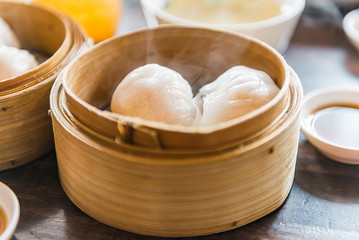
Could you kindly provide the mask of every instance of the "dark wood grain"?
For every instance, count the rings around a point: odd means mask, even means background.
[[[246,226],[228,232],[190,239],[226,240],[241,239],[359,239],[359,166],[347,165],[335,162],[325,157],[301,136],[295,179],[292,189],[285,203],[278,209],[272,213]],[[14,169],[0,172],[0,180],[11,187],[18,196],[21,207],[21,218],[15,234],[17,239],[98,239],[105,240],[118,239],[125,240],[160,239],[153,237],[141,236],[109,227],[89,217],[72,204],[63,191],[58,177],[55,152],[53,151],[39,159],[24,166]],[[311,0],[308,4],[293,38],[290,47],[284,56],[288,62],[298,74],[302,82],[305,94],[321,87],[351,84],[359,84],[359,54],[350,44],[346,38],[341,27],[341,22],[343,14],[356,6],[346,6],[342,8],[338,8],[329,1],[321,1]],[[139,7],[138,1],[130,0],[124,2],[126,9],[122,23],[118,29],[119,35],[145,26],[144,19]]]

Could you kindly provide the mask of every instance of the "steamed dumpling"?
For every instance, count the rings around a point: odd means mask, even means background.
[[[141,118],[146,120],[155,121],[176,125],[190,126],[198,115],[198,111],[194,103],[192,89],[188,82],[178,73],[168,68],[155,64],[148,64],[134,70],[127,75],[117,87],[113,95],[111,103],[111,111],[117,113],[124,115]]]
[[[206,126],[228,121],[246,114],[264,105],[278,94],[279,89],[270,77],[269,75],[264,72],[243,66],[235,66],[228,70],[211,83],[206,85],[201,88],[195,98],[195,101],[198,107],[202,112],[202,116],[200,120],[196,125]]]
[[[4,45],[0,45],[0,80],[16,76],[24,73],[39,65],[34,56],[27,51]]]
[[[0,45],[6,45],[18,48],[20,48],[20,43],[17,37],[11,29],[9,25],[1,18],[0,19]]]
[[[278,94],[279,89],[267,73],[243,66],[235,66],[224,73],[211,83],[202,87],[194,99],[189,83],[178,73],[170,69],[154,64],[149,64],[134,70],[128,74],[118,86],[113,95],[111,103],[111,110],[122,115],[137,117],[148,120],[162,122],[169,124],[189,126],[208,126],[217,124],[228,121],[246,114],[264,105]]]

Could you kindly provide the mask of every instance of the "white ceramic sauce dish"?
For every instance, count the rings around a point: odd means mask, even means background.
[[[359,86],[348,87],[331,87],[314,91],[305,96],[301,116],[301,128],[308,140],[326,156],[336,161],[349,164],[359,164],[359,128],[356,119],[359,119]],[[340,109],[337,115],[332,114]],[[357,114],[352,115],[351,109]],[[330,120],[329,122],[324,120],[326,119]],[[342,136],[336,137],[336,134]],[[351,110],[348,112],[344,111]]]
[[[10,240],[12,237],[16,229],[19,220],[20,212],[20,207],[18,199],[15,194],[8,186],[1,182],[0,183],[0,203],[1,213],[5,215],[6,220],[6,224],[5,231],[1,234],[0,235],[0,240]]]

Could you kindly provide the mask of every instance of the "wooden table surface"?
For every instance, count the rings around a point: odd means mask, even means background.
[[[272,213],[250,224],[234,230],[214,235],[192,238],[197,239],[223,240],[238,239],[359,239],[359,166],[347,165],[335,162],[325,157],[301,136],[294,183],[291,191],[285,203],[278,209]],[[12,188],[18,196],[21,207],[21,215],[14,239],[22,240],[41,239],[118,239],[125,240],[160,239],[153,237],[141,236],[106,226],[89,217],[75,206],[67,197],[63,191],[58,177],[55,152],[53,151],[44,156],[24,166],[14,169],[0,172],[0,180]],[[301,19],[290,46],[284,55],[286,60],[298,74],[302,82],[305,94],[315,89],[331,85],[359,84],[359,54],[350,44],[346,38],[341,27],[343,14],[352,8],[347,6],[339,9],[329,1],[308,0],[306,9]],[[118,35],[145,26],[144,18],[137,0],[124,1],[125,5],[124,17],[118,31]]]

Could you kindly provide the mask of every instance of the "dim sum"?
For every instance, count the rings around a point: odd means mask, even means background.
[[[200,109],[202,116],[198,125],[205,126],[212,125],[227,121],[244,115],[264,105],[273,98],[278,93],[279,89],[270,77],[269,75],[264,72],[243,66],[235,66],[228,70],[217,78],[216,80],[202,87],[199,91],[195,98],[196,105]]]
[[[1,18],[0,19],[0,45],[6,45],[18,48],[20,48],[20,43],[17,37],[8,24]]]
[[[24,73],[36,67],[38,63],[34,56],[27,51],[26,50],[18,49],[14,47],[4,45],[0,45],[0,80],[16,76]]]
[[[129,73],[117,87],[113,95],[111,102],[111,111],[120,114],[139,118],[152,121],[156,121],[168,124],[176,125],[191,126],[194,120],[199,116],[199,112],[194,103],[192,89],[188,82],[178,73],[168,68],[155,64],[149,64],[138,68]]]
[[[111,110],[117,113],[130,116],[142,118],[147,120],[163,122],[169,124],[188,126],[208,126],[217,124],[237,118],[251,112],[264,105],[273,98],[280,90],[267,73],[244,66],[236,66],[231,68],[221,75],[214,81],[202,87],[194,98],[190,85],[179,73],[165,67],[155,64],[149,64],[134,70],[128,74],[118,86],[113,95],[111,103]]]

